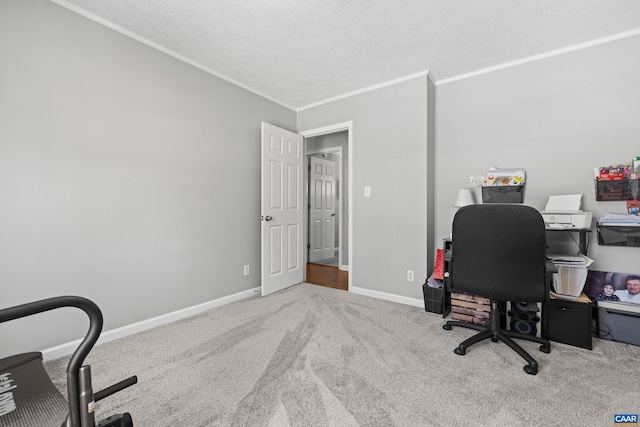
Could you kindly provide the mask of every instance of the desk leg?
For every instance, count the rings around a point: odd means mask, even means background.
[[[586,255],[587,255],[587,246],[586,239],[587,239],[586,235],[587,231],[580,231],[579,234],[579,249],[581,254]]]

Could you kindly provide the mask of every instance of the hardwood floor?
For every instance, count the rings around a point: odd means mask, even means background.
[[[306,282],[343,290],[348,290],[348,272],[340,270],[338,267],[311,263],[307,263],[306,272]]]

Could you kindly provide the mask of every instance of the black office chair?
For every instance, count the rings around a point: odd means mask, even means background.
[[[448,271],[447,288],[453,292],[474,294],[490,299],[490,314],[488,326],[460,321],[449,321],[442,327],[449,331],[454,325],[481,331],[460,344],[454,351],[457,355],[464,355],[468,347],[489,337],[494,342],[503,341],[529,363],[523,368],[528,374],[535,375],[538,370],[538,363],[521,347],[511,339],[516,338],[541,343],[540,350],[545,353],[550,353],[550,344],[548,340],[501,328],[503,302],[534,303],[545,301],[549,295],[550,274],[546,257],[545,226],[540,213],[531,207],[520,205],[496,204],[482,204],[463,207],[454,215],[451,257]]]

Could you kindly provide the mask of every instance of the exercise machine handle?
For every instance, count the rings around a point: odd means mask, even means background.
[[[137,376],[133,376],[126,379],[104,389],[94,393],[94,402],[97,402],[107,397],[133,385],[137,384]]]
[[[79,400],[79,373],[85,359],[97,341],[102,330],[103,322],[102,312],[96,304],[86,298],[75,296],[60,296],[28,303],[0,310],[0,323],[21,318],[64,307],[73,307],[83,310],[89,318],[90,323],[88,332],[71,357],[67,369],[67,385],[69,408],[69,414],[66,425],[70,427],[81,426],[81,410]]]

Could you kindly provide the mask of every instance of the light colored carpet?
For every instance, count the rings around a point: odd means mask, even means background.
[[[266,297],[258,296],[216,308],[200,315],[98,346],[92,352],[86,362],[92,366],[94,390],[98,390],[136,373],[140,383],[98,403],[97,411],[99,420],[115,412],[131,412],[136,427],[181,426],[527,426],[610,426],[616,413],[640,413],[640,347],[596,339],[592,351],[553,342],[550,355],[538,351],[539,344],[520,341],[541,365],[537,377],[523,372],[524,360],[504,344],[487,341],[469,348],[465,357],[452,353],[457,344],[475,332],[465,329],[442,330],[442,316],[412,307],[309,284],[301,284]],[[48,361],[45,366],[58,387],[64,390],[67,358]]]

